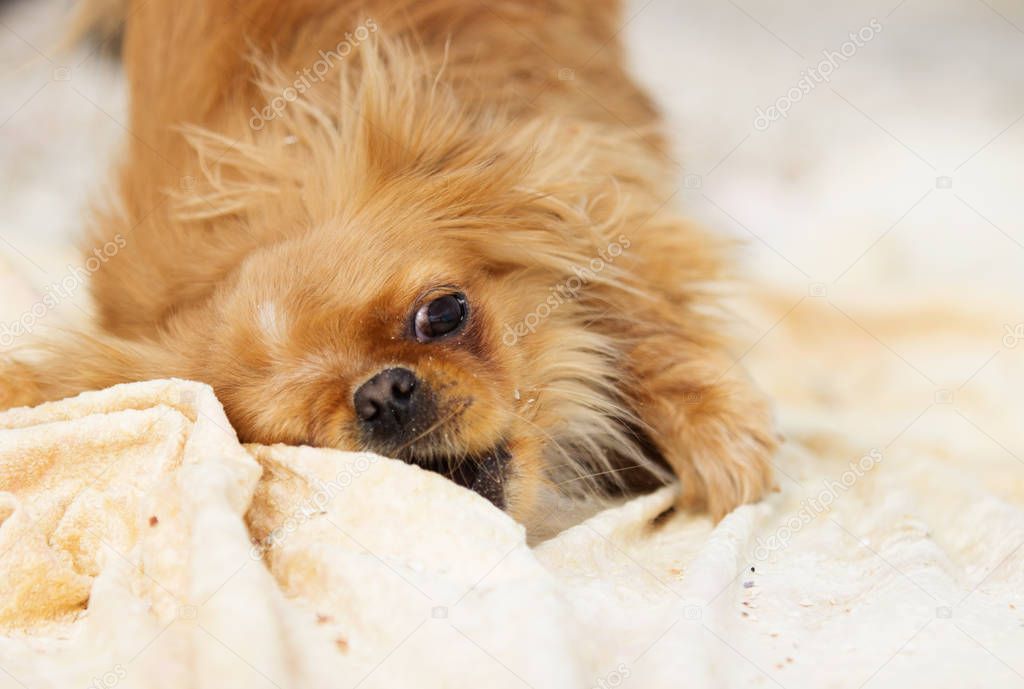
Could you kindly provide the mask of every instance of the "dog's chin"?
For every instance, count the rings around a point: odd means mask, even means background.
[[[401,459],[425,469],[441,474],[458,485],[476,492],[503,511],[507,507],[506,494],[506,484],[510,477],[509,464],[511,455],[505,443],[500,443],[482,452],[472,454],[443,456],[434,454],[418,457],[416,453],[402,454]]]

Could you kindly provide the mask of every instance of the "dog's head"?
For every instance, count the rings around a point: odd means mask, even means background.
[[[514,346],[502,332],[522,307],[510,273],[496,268],[409,213],[394,213],[393,226],[332,226],[253,253],[217,306],[211,332],[215,349],[202,358],[200,377],[213,383],[245,441],[302,443],[346,449],[363,449],[402,459],[439,472],[506,508],[537,479],[537,451],[530,433],[523,433],[519,409],[529,396],[523,371],[529,357],[526,349]]]
[[[371,450],[438,471],[523,518],[534,509],[540,489],[567,478],[556,470],[587,454],[599,464],[614,451],[640,460],[626,429],[631,415],[619,393],[621,354],[629,335],[631,313],[616,299],[631,288],[628,230],[650,219],[645,198],[631,206],[601,161],[602,155],[642,162],[639,145],[560,121],[466,109],[436,81],[435,73],[393,55],[385,63],[368,60],[342,89],[355,106],[338,111],[339,90],[323,83],[256,132],[248,128],[248,110],[238,109],[235,136],[244,143],[224,148],[224,137],[190,132],[199,184],[178,200],[175,232],[219,237],[182,259],[200,273],[186,282],[162,335],[182,362],[166,372],[206,381],[215,388],[242,440]]]

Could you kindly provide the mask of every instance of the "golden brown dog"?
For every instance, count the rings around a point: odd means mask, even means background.
[[[131,93],[129,136],[110,199],[92,222],[88,250],[116,239],[124,247],[97,269],[92,284],[101,322],[97,333],[49,346],[49,359],[15,365],[21,404],[130,381],[173,376],[204,381],[214,388],[243,441],[375,450],[446,474],[528,522],[537,519],[548,492],[633,484],[668,467],[681,479],[681,506],[709,510],[714,517],[760,496],[771,483],[770,460],[776,441],[767,406],[728,355],[713,295],[724,265],[723,244],[668,210],[674,190],[654,108],[623,68],[618,3],[611,0],[369,0],[360,3],[331,0],[151,0],[128,5],[123,55]]]

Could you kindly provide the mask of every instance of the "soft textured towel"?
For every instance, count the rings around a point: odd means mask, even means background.
[[[670,488],[606,511],[531,549],[522,528],[483,499],[430,472],[379,456],[308,448],[241,446],[209,387],[182,381],[141,382],[0,416],[0,631],[0,686],[249,687],[583,687],[768,686],[963,686],[965,666],[981,686],[1014,686],[1024,672],[1024,473],[1020,435],[999,409],[1024,374],[1021,349],[1004,348],[959,390],[920,395],[885,383],[907,364],[887,354],[887,365],[836,367],[853,337],[827,307],[805,302],[765,347],[761,359],[799,359],[807,372],[832,361],[830,376],[786,383],[786,365],[767,370],[771,385],[785,392],[782,417],[788,441],[777,458],[780,491],[761,504],[740,508],[715,527],[704,517],[663,513],[673,502]],[[905,317],[869,323],[879,333],[889,324],[903,348],[930,336]],[[842,391],[860,395],[858,385],[879,391],[875,412],[843,404]],[[824,349],[802,327],[834,333]],[[835,414],[800,410],[804,399],[814,408],[835,404]]]

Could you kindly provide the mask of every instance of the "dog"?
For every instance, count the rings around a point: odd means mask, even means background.
[[[721,517],[738,505],[759,499],[772,485],[772,457],[778,441],[769,404],[729,353],[728,326],[717,297],[730,265],[729,244],[671,211],[674,172],[655,105],[627,73],[619,35],[623,20],[616,0],[509,0],[500,4],[454,0],[251,0],[148,0],[124,5],[123,59],[131,96],[125,150],[86,237],[86,256],[113,242],[118,249],[98,263],[91,277],[98,322],[95,331],[34,345],[35,354],[10,363],[7,405],[31,404],[131,381],[176,376],[212,385],[242,441],[373,451],[436,471],[483,496],[524,524],[541,520],[552,496],[641,490],[678,478],[678,507]]]

